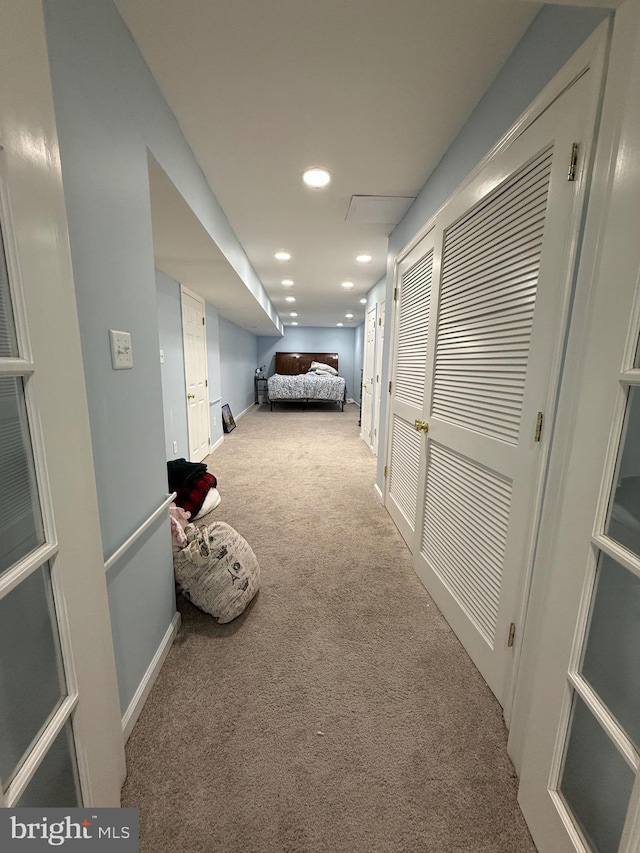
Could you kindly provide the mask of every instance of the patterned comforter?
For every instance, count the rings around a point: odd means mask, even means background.
[[[297,375],[286,375],[274,374],[267,381],[269,401],[285,400],[323,400],[340,402],[344,400],[345,390],[345,379],[339,376],[317,375],[312,373]]]

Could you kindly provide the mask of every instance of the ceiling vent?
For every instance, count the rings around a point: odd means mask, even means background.
[[[371,195],[353,195],[346,216],[346,221],[366,223],[387,224],[396,225],[402,218],[414,201],[416,197]]]

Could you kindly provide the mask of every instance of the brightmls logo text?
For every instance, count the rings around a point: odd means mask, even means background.
[[[21,853],[57,849],[72,851],[110,851],[122,853],[138,853],[139,818],[138,809],[105,808],[101,809],[0,809],[0,850]]]

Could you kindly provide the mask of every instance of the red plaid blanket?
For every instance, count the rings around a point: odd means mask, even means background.
[[[201,508],[207,494],[210,489],[215,487],[217,483],[216,477],[212,474],[207,472],[191,479],[186,486],[180,488],[176,488],[177,496],[175,500],[176,505],[191,513],[191,518],[197,514]]]

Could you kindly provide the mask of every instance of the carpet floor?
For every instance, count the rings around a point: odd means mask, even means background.
[[[357,407],[348,404],[343,413],[331,408],[257,407],[248,412],[206,463],[218,478],[222,503],[209,520],[226,520],[248,539],[261,563],[263,587],[246,612],[232,623],[222,626],[181,599],[182,627],[127,745],[128,775],[121,804],[141,809],[141,853],[494,853],[530,853],[535,849],[516,801],[517,781],[506,751],[506,734],[499,705],[414,573],[409,552],[374,491],[375,460],[358,436]]]

